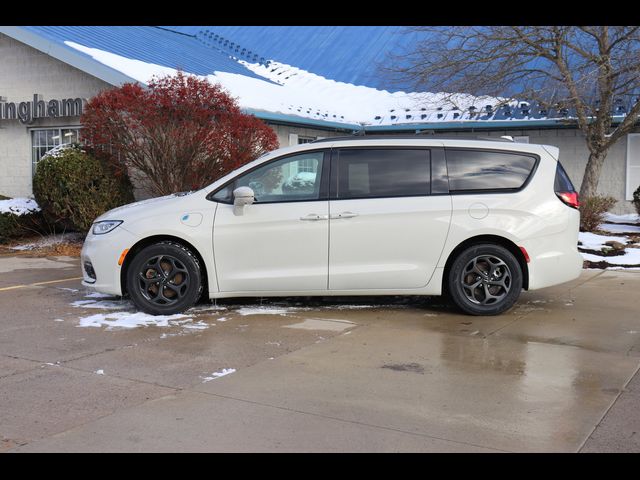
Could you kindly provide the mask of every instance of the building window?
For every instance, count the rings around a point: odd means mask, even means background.
[[[633,193],[640,185],[640,134],[629,134],[627,138],[626,175],[626,185],[625,200],[633,200]]]
[[[312,173],[316,171],[316,165],[313,160],[301,160],[295,165],[296,171],[292,173]],[[303,144],[307,144],[312,142],[323,137],[301,136],[297,134],[289,134],[289,142],[290,146],[298,145]]]
[[[80,137],[80,128],[52,128],[48,129],[35,129],[31,131],[33,172],[34,172],[38,161],[43,157],[45,153],[53,148],[62,144],[66,144],[78,142]]]

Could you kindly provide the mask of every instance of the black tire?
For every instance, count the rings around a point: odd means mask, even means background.
[[[492,244],[477,244],[469,247],[459,253],[453,262],[448,273],[446,290],[451,300],[463,311],[468,314],[481,316],[488,315],[498,315],[510,309],[518,299],[522,289],[523,279],[522,270],[518,261],[510,251],[500,245]]]
[[[139,310],[154,315],[170,315],[183,312],[193,306],[202,294],[203,285],[199,260],[189,249],[178,243],[169,241],[164,241],[146,247],[136,254],[128,268],[127,275],[127,291],[131,299]]]

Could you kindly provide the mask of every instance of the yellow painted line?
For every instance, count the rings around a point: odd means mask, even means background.
[[[84,277],[72,277],[70,278],[62,279],[35,283],[29,284],[16,285],[7,287],[0,287],[0,291],[4,291],[16,289],[43,285],[64,282],[74,280],[79,280]]]

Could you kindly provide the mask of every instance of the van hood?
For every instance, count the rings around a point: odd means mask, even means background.
[[[94,220],[94,222],[109,220],[124,220],[119,216],[129,216],[147,208],[153,206],[157,206],[163,204],[168,204],[179,203],[186,196],[191,195],[197,191],[190,191],[188,192],[181,192],[159,197],[144,200],[124,205],[108,211]]]

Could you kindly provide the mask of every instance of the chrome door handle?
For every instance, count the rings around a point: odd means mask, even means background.
[[[301,219],[299,220],[308,221],[313,221],[326,220],[329,218],[328,215],[321,215],[313,213],[299,218]]]
[[[332,219],[336,219],[351,218],[356,217],[359,215],[356,213],[350,212],[346,211],[348,212],[343,212],[339,214],[333,214],[328,217]]]

